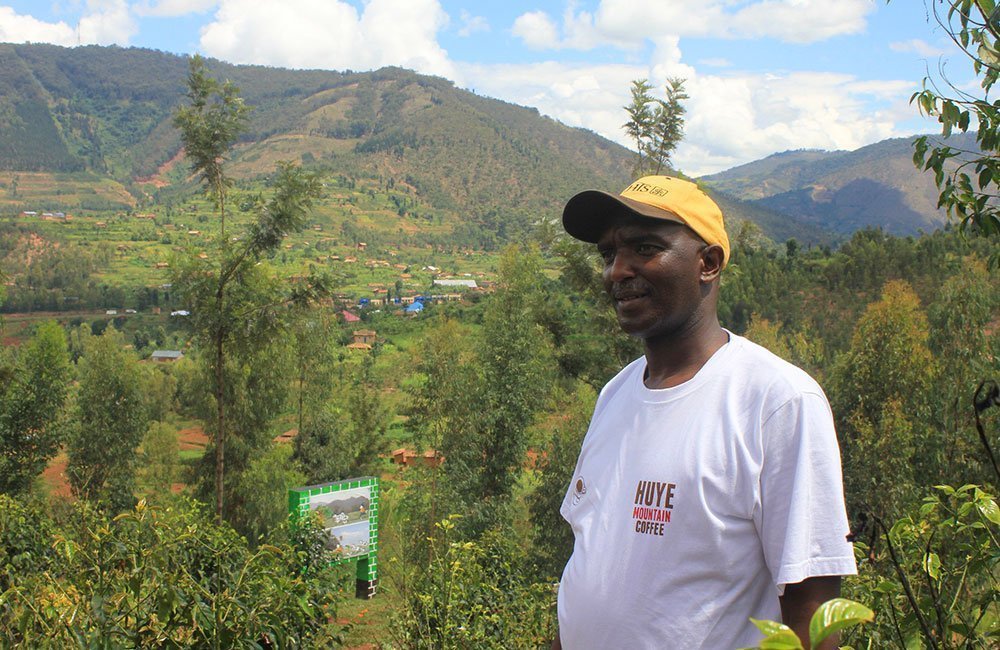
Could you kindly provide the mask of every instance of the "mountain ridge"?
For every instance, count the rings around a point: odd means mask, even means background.
[[[634,153],[588,130],[568,127],[531,109],[456,88],[451,81],[391,67],[372,72],[293,70],[207,61],[211,74],[239,85],[246,102],[254,107],[246,131],[235,146],[229,168],[234,177],[247,181],[265,177],[279,160],[294,160],[346,179],[371,179],[408,188],[411,197],[398,204],[399,215],[417,214],[414,227],[433,222],[454,232],[483,232],[472,239],[497,243],[525,236],[538,221],[558,219],[563,201],[583,187],[622,188],[630,179]],[[10,174],[0,188],[0,211],[24,210],[32,188],[50,186],[49,202],[66,209],[139,209],[148,202],[173,202],[195,189],[180,155],[180,139],[172,124],[172,113],[184,99],[187,58],[140,48],[0,44],[0,169]],[[873,186],[849,185],[860,178],[857,152],[786,151],[700,180],[723,206],[732,228],[745,218],[755,222],[775,241],[795,237],[803,243],[833,243],[855,228],[877,225],[905,233],[942,224],[943,216],[908,207],[908,202],[926,203],[931,194],[925,181],[900,181],[899,151],[893,154],[893,178],[876,178]]]

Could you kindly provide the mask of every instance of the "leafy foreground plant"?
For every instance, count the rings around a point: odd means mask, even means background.
[[[873,611],[859,603],[843,598],[836,598],[822,604],[812,616],[809,628],[810,644],[813,649],[832,635],[859,624],[872,621],[874,617]],[[765,637],[757,647],[761,650],[803,650],[803,646],[798,636],[786,625],[773,621],[762,621],[751,619]]]
[[[935,487],[935,493],[925,498],[917,516],[903,518],[890,527],[876,521],[882,547],[874,559],[891,566],[892,579],[882,580],[872,587],[870,601],[882,614],[873,636],[883,647],[947,649],[994,648],[1000,644],[1000,508],[993,497],[979,486],[966,485],[957,489],[943,485]]]
[[[45,648],[138,648],[142,647],[267,648],[327,647],[339,646],[342,630],[333,621],[346,584],[344,571],[331,568],[317,537],[322,531],[310,524],[286,532],[290,541],[250,550],[245,539],[226,526],[215,525],[205,510],[196,504],[181,502],[178,507],[154,508],[142,501],[132,510],[111,519],[84,503],[75,504],[64,522],[43,521],[14,500],[0,494],[0,587],[0,639],[16,647]],[[39,528],[44,534],[28,531],[25,527]]]
[[[497,530],[490,530],[477,541],[456,540],[457,531],[454,516],[435,524],[435,535],[428,538],[430,561],[428,566],[406,577],[401,586],[404,603],[395,627],[399,646],[412,649],[457,650],[493,650],[548,648],[555,631],[555,588],[551,583],[538,583],[530,581],[524,551],[510,535]]]

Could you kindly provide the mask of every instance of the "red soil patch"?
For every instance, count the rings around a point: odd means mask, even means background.
[[[65,453],[61,453],[52,459],[43,473],[43,480],[49,486],[52,496],[65,498],[71,496],[71,491],[70,486],[66,472],[68,459]]]
[[[145,177],[139,177],[135,178],[135,183],[146,184],[152,184],[157,188],[161,188],[170,184],[162,177],[168,173],[174,166],[184,158],[184,150],[182,147],[171,159],[163,163],[158,168],[152,175]]]
[[[180,450],[205,449],[209,443],[209,439],[201,426],[188,427],[177,432],[178,441]]]

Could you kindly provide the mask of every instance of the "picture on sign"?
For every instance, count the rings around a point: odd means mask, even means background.
[[[309,509],[321,514],[323,526],[327,533],[327,548],[344,558],[349,558],[367,554],[369,550],[370,532],[371,486],[364,486],[312,496],[309,502]]]

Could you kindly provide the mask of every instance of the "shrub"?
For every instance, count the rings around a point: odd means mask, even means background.
[[[5,551],[52,548],[52,560],[24,561],[9,568],[11,583],[0,596],[0,636],[16,646],[33,647],[326,647],[340,643],[339,630],[333,620],[345,583],[343,571],[310,557],[308,537],[319,532],[307,530],[287,537],[300,542],[263,545],[254,550],[228,526],[215,524],[201,507],[185,501],[178,508],[152,508],[142,501],[132,510],[111,519],[85,503],[76,504],[64,525],[54,524],[45,541],[29,536],[24,522],[33,517],[8,501],[0,501],[0,519],[6,541],[10,530],[20,531],[17,542],[4,544]]]

